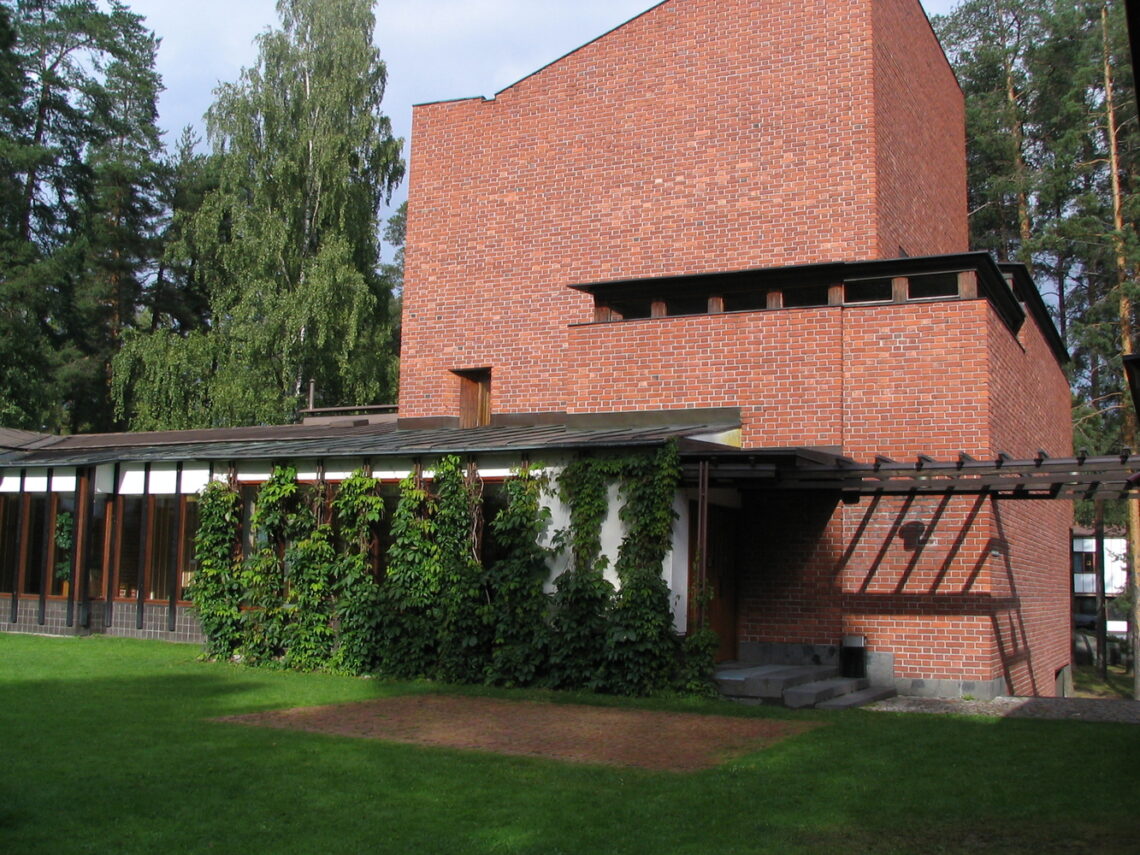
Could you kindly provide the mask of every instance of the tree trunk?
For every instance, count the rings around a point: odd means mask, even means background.
[[[1133,306],[1126,287],[1130,278],[1124,236],[1123,200],[1120,177],[1121,167],[1117,142],[1117,121],[1108,24],[1108,7],[1106,2],[1101,8],[1104,86],[1113,215],[1113,241],[1117,278],[1116,285],[1119,290],[1119,327],[1122,357],[1132,355],[1134,351]],[[1135,595],[1140,589],[1140,499],[1128,499],[1128,507],[1130,568],[1134,595],[1131,622],[1135,629],[1140,614],[1140,603]],[[1123,445],[1135,451],[1137,433],[1137,419],[1134,407],[1125,406],[1122,435]],[[1140,670],[1137,666],[1137,657],[1140,652],[1140,632],[1133,631],[1133,650],[1134,698],[1140,699]]]

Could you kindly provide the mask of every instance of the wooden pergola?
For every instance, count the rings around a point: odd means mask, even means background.
[[[705,466],[707,483],[745,483],[771,492],[822,491],[839,493],[845,501],[854,502],[865,496],[982,495],[1008,500],[1105,499],[1128,498],[1140,484],[1140,455],[1127,450],[1115,456],[1091,456],[1084,454],[1066,458],[1054,458],[1041,451],[1031,458],[1016,458],[1002,452],[992,459],[977,459],[963,452],[950,460],[939,460],[921,453],[912,461],[899,461],[878,455],[873,463],[859,464],[849,458],[797,449],[795,459],[772,460],[772,450],[752,455],[746,451],[704,454],[687,462],[690,477],[701,482],[700,467]]]

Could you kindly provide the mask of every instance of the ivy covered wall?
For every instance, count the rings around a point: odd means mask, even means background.
[[[261,486],[243,532],[240,499],[232,487],[215,481],[204,491],[197,549],[199,568],[191,594],[213,657],[236,657],[250,664],[518,686],[532,685],[635,694],[678,688],[707,691],[715,639],[705,629],[680,636],[686,599],[682,592],[687,581],[687,549],[674,550],[682,501],[677,448],[670,444],[656,450],[578,457],[552,469],[519,467],[503,479],[485,483],[474,464],[449,455],[409,474],[386,504],[377,477],[358,470],[339,483],[299,483],[295,469],[278,466]]]

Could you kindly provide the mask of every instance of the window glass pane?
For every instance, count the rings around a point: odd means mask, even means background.
[[[767,309],[767,291],[759,290],[757,291],[724,294],[724,308],[725,312],[740,311],[754,311]]]
[[[829,301],[828,296],[829,286],[811,286],[800,288],[790,288],[783,291],[783,303],[786,308],[827,306]]]
[[[48,521],[48,503],[49,497],[45,494],[30,496],[30,516],[31,524],[29,534],[28,564],[25,570],[23,593],[37,595],[43,590],[43,576],[47,554],[47,541],[49,534],[46,528]]]
[[[648,297],[638,299],[627,299],[611,301],[608,306],[625,320],[651,318],[652,302]]]
[[[241,533],[242,555],[247,558],[255,554],[264,544],[264,538],[256,538],[252,526],[252,517],[256,509],[256,500],[260,488],[260,484],[242,484],[239,489],[242,509],[241,526]]]
[[[0,495],[0,593],[13,593],[16,585],[19,538],[19,512],[20,500],[18,495]]]
[[[844,290],[844,301],[849,303],[890,302],[893,297],[892,281],[888,278],[883,279],[865,280],[845,283]]]
[[[708,314],[708,296],[697,296],[695,297],[672,297],[666,300],[666,311],[668,316],[678,316],[704,314]]]
[[[152,504],[149,526],[151,531],[150,550],[150,565],[148,569],[148,599],[157,600],[168,600],[171,592],[171,579],[176,567],[179,529],[179,522],[177,518],[178,496],[164,495],[151,498]]]
[[[49,593],[54,596],[67,596],[70,592],[70,585],[73,561],[74,528],[75,516],[75,494],[66,494],[59,497],[53,531],[55,542],[55,551],[53,565],[50,575],[50,586]]]
[[[199,497],[195,495],[183,496],[184,507],[183,514],[183,533],[181,545],[182,554],[178,596],[178,600],[188,600],[187,589],[192,580],[197,568],[195,553],[194,540],[197,531],[199,518]]]
[[[908,285],[908,296],[910,300],[952,297],[956,297],[958,293],[958,278],[957,273],[942,273],[910,277]]]
[[[143,496],[125,496],[120,498],[122,515],[119,554],[118,578],[116,596],[124,598],[137,597],[141,565]]]
[[[92,505],[91,517],[87,530],[87,546],[84,566],[87,577],[86,595],[90,599],[102,599],[104,595],[104,552],[107,541],[108,508],[112,506],[107,496],[102,494],[97,494]]]

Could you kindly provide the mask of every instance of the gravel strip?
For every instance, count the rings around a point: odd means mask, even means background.
[[[901,696],[868,705],[865,709],[877,711],[969,715],[982,715],[1000,717],[1090,721],[1140,724],[1140,701],[1116,699],[1055,698],[998,697],[989,701],[908,697]]]

